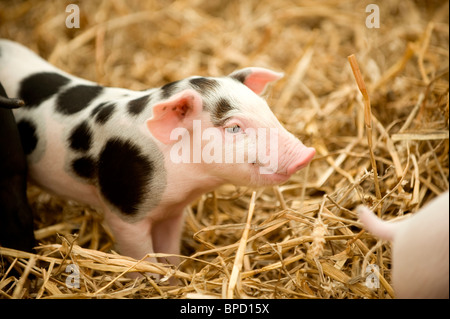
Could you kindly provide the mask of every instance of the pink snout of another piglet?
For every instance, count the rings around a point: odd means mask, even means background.
[[[397,298],[449,298],[449,192],[447,191],[429,203],[411,217],[401,221],[393,223],[383,221],[375,216],[368,208],[360,205],[357,209],[360,220],[368,231],[378,237],[392,242],[392,278],[393,286]]]

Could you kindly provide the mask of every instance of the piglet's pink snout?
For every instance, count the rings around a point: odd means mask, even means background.
[[[301,146],[298,146],[293,159],[289,165],[288,164],[287,169],[286,171],[287,175],[291,175],[298,171],[299,170],[307,166],[311,161],[315,155],[316,152],[314,148],[310,147],[306,147],[303,145],[299,145]]]

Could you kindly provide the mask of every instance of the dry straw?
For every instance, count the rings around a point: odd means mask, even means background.
[[[398,219],[417,210],[449,187],[449,74],[449,25],[448,2],[380,1],[380,29],[368,29],[365,24],[367,2],[326,0],[319,3],[307,0],[283,1],[219,1],[185,0],[168,3],[164,1],[80,1],[81,29],[66,29],[65,3],[55,0],[36,3],[32,1],[0,2],[0,35],[23,43],[65,71],[103,84],[140,90],[192,75],[224,75],[242,67],[261,66],[284,72],[286,77],[272,86],[267,99],[282,124],[306,144],[316,148],[317,155],[310,165],[283,185],[253,190],[226,185],[197,199],[187,210],[179,266],[137,260],[118,254],[114,249],[114,241],[99,212],[74,202],[53,197],[31,184],[27,192],[35,217],[35,233],[39,243],[34,254],[0,247],[0,298],[370,298],[394,298],[395,294],[391,285],[391,246],[363,231],[353,210],[362,202],[377,211],[385,219]],[[366,267],[377,264],[380,289],[369,288],[366,282]],[[64,271],[69,264],[79,265],[80,288],[67,285],[71,274]],[[357,84],[347,59],[352,53],[358,60]],[[125,275],[131,271],[150,272],[159,275],[130,279]],[[156,254],[162,261],[168,255]]]

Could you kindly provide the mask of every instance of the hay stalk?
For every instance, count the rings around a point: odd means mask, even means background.
[[[364,105],[364,119],[366,130],[372,168],[374,173],[374,182],[377,199],[381,201],[381,193],[378,179],[378,175],[376,162],[373,149],[372,130],[372,116],[370,100],[369,95],[366,88],[364,80],[361,73],[355,56],[351,54],[348,58],[354,76],[358,87],[363,97]],[[378,210],[378,215],[381,216],[381,210]]]
[[[249,208],[246,225],[241,238],[240,241],[233,266],[231,275],[229,283],[227,290],[227,299],[233,299],[234,293],[238,280],[241,271],[242,265],[243,260],[247,243],[248,236],[251,228],[251,222],[255,208],[256,192],[253,192],[252,195]]]

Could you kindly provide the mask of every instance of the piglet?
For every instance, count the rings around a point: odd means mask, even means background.
[[[167,84],[161,87],[138,91],[103,86],[71,75],[51,65],[20,44],[7,40],[0,40],[0,78],[9,96],[23,99],[27,106],[14,111],[28,158],[30,179],[47,191],[96,207],[104,212],[105,219],[115,237],[117,248],[121,253],[139,259],[152,252],[179,254],[184,208],[197,197],[225,183],[250,186],[273,185],[287,181],[291,175],[308,164],[315,154],[315,149],[306,146],[281,125],[261,95],[269,83],[281,78],[283,74],[262,68],[246,68],[221,77],[194,76]],[[167,258],[170,263],[177,263],[176,258]]]
[[[419,210],[416,214],[404,220],[392,223],[379,219],[365,205],[357,208],[360,220],[368,231],[378,237],[392,242],[392,276],[393,286],[397,298],[449,298],[449,192],[448,190]]]
[[[35,244],[35,239],[33,229],[33,218],[31,209],[28,203],[26,194],[27,172],[26,160],[22,146],[17,126],[11,108],[15,108],[20,107],[24,104],[22,100],[8,98],[3,87],[0,82],[0,244],[6,247],[27,251],[31,251]]]

